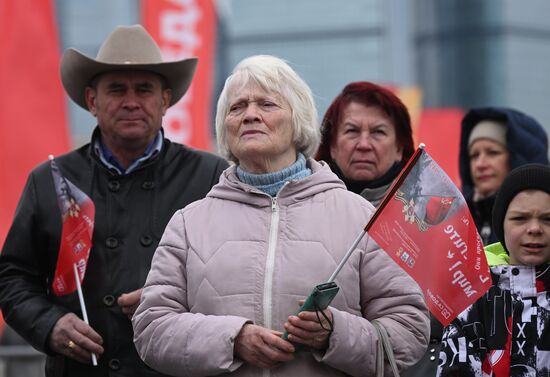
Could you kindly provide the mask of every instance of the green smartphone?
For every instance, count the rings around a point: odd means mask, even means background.
[[[317,310],[323,310],[327,308],[331,302],[338,292],[339,288],[335,282],[326,282],[328,283],[323,283],[316,286],[311,293],[307,298],[304,303],[296,313],[297,314],[303,311],[309,311],[314,312]],[[297,343],[292,343],[295,347],[296,351],[303,351],[309,348],[305,345]],[[284,340],[288,340],[288,333],[285,331],[282,337]]]

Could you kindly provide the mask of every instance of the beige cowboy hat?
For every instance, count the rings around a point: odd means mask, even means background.
[[[191,58],[170,62],[163,62],[160,49],[154,40],[140,24],[130,26],[120,26],[115,29],[104,42],[100,48],[95,60],[72,48],[65,50],[61,60],[60,70],[62,83],[67,93],[73,101],[83,108],[88,110],[85,98],[85,88],[90,85],[91,80],[99,74],[112,71],[139,70],[154,72],[162,76],[166,79],[168,86],[172,91],[170,106],[174,104],[184,95],[191,83],[196,67],[198,58]]]

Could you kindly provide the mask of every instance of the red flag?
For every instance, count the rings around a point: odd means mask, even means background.
[[[78,270],[80,282],[83,280],[92,243],[92,238],[94,223],[95,207],[91,199],[62,175],[53,159],[51,159],[51,167],[58,203],[61,213],[63,223],[61,241],[56,269],[52,286],[54,293],[59,296],[74,292],[77,288],[73,267],[75,263]]]
[[[45,159],[50,154],[60,154],[69,150],[69,137],[65,113],[66,109],[63,91],[59,77],[59,55],[58,38],[54,16],[53,0],[0,0],[0,80],[3,89],[0,94],[0,245],[2,245],[12,220],[16,205],[30,170]]]
[[[163,125],[167,137],[174,141],[182,143],[200,149],[211,150],[211,144],[211,104],[213,88],[213,68],[216,28],[216,18],[213,0],[191,0],[181,1],[159,0],[142,0],[142,16],[144,26],[159,45],[165,60],[176,60],[195,56],[200,59],[191,86],[183,98],[168,110],[164,118]]]
[[[417,282],[423,291],[429,309],[443,325],[447,325],[461,312],[485,293],[491,285],[491,279],[482,243],[465,201],[457,187],[439,166],[423,149],[418,149],[390,191],[366,228],[371,237]]]

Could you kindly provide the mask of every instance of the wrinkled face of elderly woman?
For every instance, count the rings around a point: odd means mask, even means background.
[[[381,177],[392,167],[394,163],[402,159],[403,149],[398,145],[395,127],[391,119],[383,110],[376,106],[368,106],[355,102],[350,102],[343,110],[337,126],[336,136],[331,147],[331,156],[344,175],[349,179],[361,181],[371,181]]]
[[[266,91],[253,81],[243,85],[233,84],[228,91],[229,108],[224,122],[227,133],[227,139],[230,151],[238,160],[240,166],[245,171],[258,174],[279,171],[289,166],[295,162],[297,157],[297,150],[293,143],[292,113],[288,104],[279,94]]]

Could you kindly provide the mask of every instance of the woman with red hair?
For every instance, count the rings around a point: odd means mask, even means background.
[[[361,195],[377,207],[414,151],[411,123],[407,108],[397,96],[387,89],[373,83],[364,81],[349,83],[334,100],[325,114],[322,123],[322,140],[315,159],[326,161],[332,169],[346,185],[349,190]],[[426,377],[435,376],[437,365],[437,358],[443,329],[440,323],[432,316],[430,345],[423,357],[418,363],[401,374],[406,377]]]
[[[406,107],[397,96],[387,89],[370,82],[363,81],[348,84],[330,105],[322,121],[322,140],[315,159],[326,161],[332,169],[344,182],[349,190],[361,195],[371,202],[374,206],[378,205],[414,150],[410,117]]]

